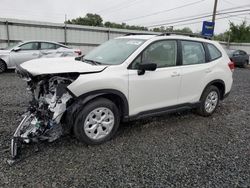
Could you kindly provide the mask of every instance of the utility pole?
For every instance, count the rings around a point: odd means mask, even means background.
[[[64,44],[67,45],[67,14],[65,14],[65,20],[64,25],[65,23],[64,28]]]
[[[216,23],[215,22],[215,18],[216,16],[217,6],[218,0],[215,0],[213,12],[212,22]]]

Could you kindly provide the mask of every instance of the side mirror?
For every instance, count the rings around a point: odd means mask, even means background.
[[[153,63],[146,63],[144,64],[139,64],[138,67],[138,75],[142,75],[145,74],[145,71],[155,71],[157,67],[157,64]]]
[[[16,47],[11,50],[15,52],[22,50],[21,49],[20,47]]]

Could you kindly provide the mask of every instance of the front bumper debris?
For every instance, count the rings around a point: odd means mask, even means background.
[[[48,75],[45,75],[34,77],[26,70],[20,67],[17,67],[16,72],[21,78],[27,81],[28,87],[28,91],[32,94],[32,99],[29,104],[27,111],[23,116],[23,118],[21,122],[18,126],[11,140],[11,159],[6,162],[11,165],[20,159],[21,148],[24,144],[37,143],[43,141],[52,142],[56,140],[62,136],[64,130],[62,126],[63,118],[67,110],[70,106],[74,100],[67,88],[79,75],[77,74]]]
[[[23,119],[17,128],[11,140],[11,159],[7,160],[7,162],[10,166],[14,164],[17,161],[18,151],[19,153],[18,148],[22,142],[22,140],[25,138],[21,138],[21,134],[20,133],[24,126],[27,122],[32,116],[32,114],[27,113],[29,114],[24,115],[24,118]]]
[[[11,166],[20,160],[21,149],[24,144],[37,143],[43,141],[52,142],[57,139],[62,135],[62,128],[60,124],[55,124],[57,123],[52,121],[48,124],[52,126],[50,127],[46,126],[43,124],[39,124],[37,117],[33,114],[29,112],[25,114],[23,119],[17,128],[11,140],[11,149],[10,147],[11,153],[11,159],[7,160],[7,163]]]

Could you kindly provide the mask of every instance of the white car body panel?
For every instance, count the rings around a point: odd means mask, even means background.
[[[82,73],[93,72],[97,72],[101,71],[107,67],[105,66],[97,66],[86,63],[80,61],[76,61],[73,57],[67,57],[65,58],[46,58],[31,60],[21,64],[20,66],[25,69],[29,71],[32,75],[36,76],[37,75],[47,74],[64,73]]]
[[[119,91],[125,95],[128,100],[128,70],[126,69],[120,68],[123,66],[108,66],[104,71],[100,72],[97,74],[83,74],[78,77],[72,84],[68,86],[68,88],[74,95],[78,97],[83,94],[93,91],[106,89],[110,89]],[[100,66],[95,66],[98,67]]]
[[[178,101],[181,78],[179,75],[181,74],[181,69],[177,66],[178,67],[161,68],[151,72],[146,72],[144,75],[138,76],[138,70],[129,70],[129,97],[130,115],[134,115],[139,113],[143,111],[152,110],[168,106],[177,105]]]
[[[0,50],[0,59],[2,59],[8,66],[9,64],[9,60],[10,56],[9,53],[10,55],[10,50]]]
[[[40,54],[40,51],[38,50],[25,50],[21,51],[15,52],[10,52],[10,55],[9,68],[16,67],[14,66],[19,65],[24,62],[35,59],[39,58]]]

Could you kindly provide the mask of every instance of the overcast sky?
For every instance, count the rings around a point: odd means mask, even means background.
[[[56,22],[60,23],[64,22],[65,14],[67,14],[67,18],[71,19],[76,17],[83,16],[87,13],[97,13],[106,21],[118,22],[119,23],[124,22],[131,25],[137,25],[148,26],[164,24],[172,25],[176,28],[190,27],[194,31],[200,31],[202,26],[202,21],[211,20],[211,17],[204,18],[202,19],[176,23],[179,18],[191,19],[188,17],[204,14],[208,14],[212,13],[213,9],[214,0],[118,0],[42,0],[0,0],[0,18],[14,18],[39,21]],[[250,25],[250,11],[246,12],[242,12],[220,15],[216,18],[229,17],[224,19],[218,19],[216,22],[215,33],[220,33],[228,29],[229,20],[235,23],[241,23],[245,18]],[[218,11],[232,8],[244,5],[248,5],[241,8],[242,9],[250,9],[250,0],[218,0]],[[233,15],[237,15],[238,16],[230,17]],[[193,23],[198,21],[200,23]]]

